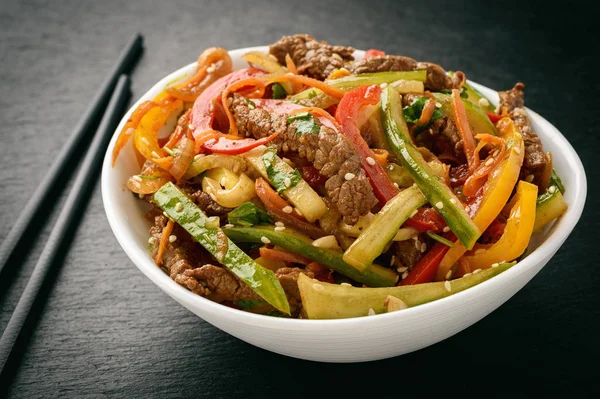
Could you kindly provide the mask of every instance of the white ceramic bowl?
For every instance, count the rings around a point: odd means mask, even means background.
[[[509,270],[472,288],[437,301],[401,311],[368,317],[339,320],[304,320],[277,318],[253,314],[226,307],[194,294],[177,284],[155,265],[147,249],[149,223],[142,217],[146,210],[145,205],[124,188],[127,178],[139,171],[130,142],[120,155],[115,167],[111,167],[111,154],[119,131],[138,104],[155,96],[169,83],[190,75],[196,69],[194,63],[179,69],[161,80],[139,99],[123,118],[112,139],[104,160],[102,176],[102,194],[106,213],[112,229],[121,246],[136,266],[161,289],[186,308],[216,327],[251,344],[281,354],[309,360],[329,362],[353,362],[383,359],[414,351],[445,339],[470,326],[500,306],[524,286],[551,258],[571,233],[582,213],[586,196],[586,179],[582,164],[572,146],[556,128],[535,112],[528,110],[534,130],[541,138],[545,149],[552,152],[554,165],[566,188],[565,199],[569,206],[568,211],[543,237],[537,237],[530,246],[527,257]],[[236,69],[246,65],[240,56],[251,50],[267,51],[266,46],[230,51]],[[472,85],[493,101],[497,101],[497,92],[474,83]],[[361,58],[364,52],[356,51],[356,57]]]

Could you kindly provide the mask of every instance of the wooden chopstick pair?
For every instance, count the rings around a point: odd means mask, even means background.
[[[62,245],[69,232],[78,221],[76,217],[79,212],[86,204],[90,194],[97,181],[96,175],[99,170],[107,147],[111,137],[125,111],[130,95],[130,80],[127,74],[133,69],[143,51],[143,37],[137,33],[122,51],[117,61],[61,151],[16,221],[5,240],[0,247],[0,277],[10,265],[8,261],[34,220],[40,208],[48,197],[53,187],[66,172],[67,166],[76,160],[80,154],[76,150],[93,135],[93,139],[80,166],[72,187],[49,237],[15,309],[0,339],[0,374],[4,373],[9,358],[43,286],[48,279],[51,266],[59,253]],[[104,115],[94,135],[90,132],[100,115]]]

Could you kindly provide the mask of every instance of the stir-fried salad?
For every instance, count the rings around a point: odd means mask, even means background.
[[[468,85],[464,72],[447,72],[438,65],[369,49],[362,60],[354,60],[352,47],[332,46],[306,35],[286,36],[269,47],[269,53],[249,52],[243,56],[249,67],[233,71],[229,54],[223,48],[209,48],[200,55],[195,75],[168,87],[154,99],[141,104],[126,123],[114,147],[113,164],[131,136],[141,171],[128,180],[127,188],[151,205],[149,249],[157,265],[179,284],[197,294],[238,309],[275,316],[310,318],[344,318],[394,311],[432,301],[473,286],[513,266],[526,249],[532,235],[565,213],[564,187],[552,167],[552,158],[530,126],[524,107],[524,84],[500,93],[498,108]],[[176,117],[178,122],[165,139],[159,133]]]

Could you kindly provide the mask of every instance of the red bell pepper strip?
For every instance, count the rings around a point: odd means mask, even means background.
[[[386,55],[383,51],[375,49],[370,49],[365,52],[364,59],[366,60],[377,57],[383,57]]]
[[[225,137],[214,138],[207,141],[203,144],[203,148],[213,153],[222,154],[237,155],[249,151],[254,148],[267,143],[276,138],[279,134],[279,132],[276,133],[258,140],[252,139],[251,138],[247,139],[232,140]]]
[[[220,100],[222,92],[229,86],[234,83],[241,80],[266,74],[261,69],[255,68],[249,68],[247,69],[237,70],[217,80],[204,90],[196,100],[193,106],[190,124],[192,125],[193,135],[195,139],[207,132],[213,130],[213,124],[216,112],[216,103]]]
[[[442,216],[432,208],[420,208],[417,213],[411,218],[405,221],[404,226],[411,227],[421,232],[431,231],[434,232],[439,232],[443,230],[447,225],[445,221]]]
[[[432,248],[415,266],[406,278],[398,282],[397,286],[406,285],[411,285],[432,282],[435,278],[438,267],[450,247],[444,244],[437,242]],[[443,237],[452,241],[456,240],[456,236],[452,233],[448,233]]]
[[[342,134],[346,137],[356,152],[361,158],[362,166],[366,173],[370,181],[376,196],[382,205],[398,194],[399,190],[393,183],[380,164],[376,162],[369,163],[367,159],[375,159],[373,152],[362,137],[358,125],[358,111],[363,107],[367,105],[375,105],[379,102],[381,91],[380,85],[372,85],[370,86],[363,86],[349,92],[343,97],[338,106],[336,113],[336,119],[340,125],[342,130]]]
[[[486,110],[486,113],[491,122],[495,125],[501,118],[502,120],[502,116],[488,112]]]

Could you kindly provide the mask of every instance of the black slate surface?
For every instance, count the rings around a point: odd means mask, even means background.
[[[106,221],[98,185],[60,268],[28,341],[21,346],[20,358],[11,381],[2,381],[0,396],[20,397],[258,397],[319,396],[332,388],[336,396],[398,397],[469,394],[486,397],[507,394],[520,397],[563,396],[587,397],[597,394],[600,280],[596,239],[599,216],[597,152],[600,148],[598,127],[597,24],[588,5],[539,3],[386,1],[284,2],[257,0],[251,2],[209,1],[1,1],[0,12],[0,241],[83,111],[127,39],[138,30],[146,36],[146,51],[133,76],[134,99],[160,78],[192,60],[207,46],[222,46],[230,49],[273,42],[285,34],[306,32],[335,44],[348,44],[360,48],[376,48],[442,64],[448,69],[462,69],[469,78],[496,89],[510,88],[517,80],[526,82],[527,104],[559,128],[577,150],[586,168],[589,186],[587,206],[578,227],[555,257],[523,290],[485,319],[448,340],[412,354],[377,362],[342,365],[314,363],[288,358],[250,346],[205,323],[166,296],[137,270],[120,248]],[[9,291],[1,281],[0,328],[4,329],[35,262],[56,212],[38,223],[41,234],[19,270]]]

